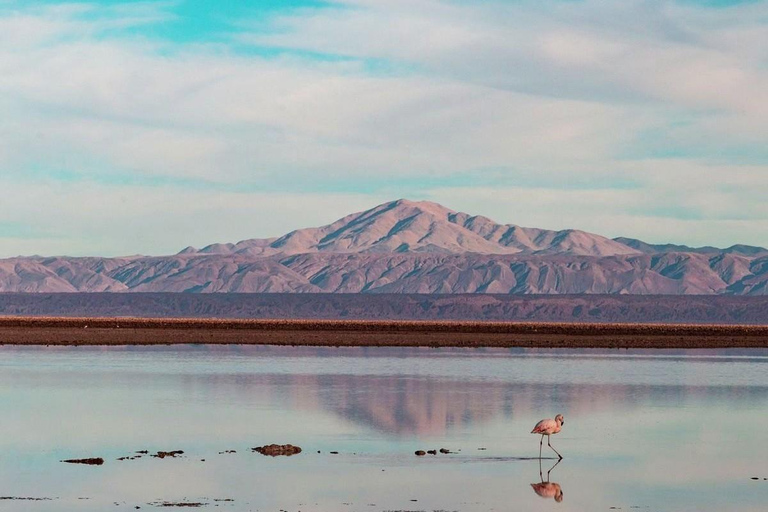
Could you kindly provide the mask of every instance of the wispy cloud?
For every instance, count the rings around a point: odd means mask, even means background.
[[[550,227],[579,227],[609,234],[641,235],[653,241],[767,244],[765,223],[768,218],[759,190],[767,190],[768,76],[768,2],[750,2],[715,8],[698,2],[582,1],[488,2],[342,0],[325,4],[303,3],[287,7],[243,2],[235,12],[196,9],[197,1],[47,4],[29,7],[19,2],[0,3],[0,188],[26,194],[48,187],[76,187],[112,199],[128,194],[133,208],[115,213],[102,206],[99,222],[109,223],[116,233],[141,226],[147,234],[133,250],[148,252],[166,251],[162,232],[186,233],[167,219],[184,217],[184,198],[205,203],[206,192],[218,205],[203,226],[187,231],[189,242],[274,235],[275,228],[316,224],[316,212],[304,208],[278,221],[264,214],[238,223],[239,202],[296,197],[320,207],[329,193],[336,204],[351,209],[395,195],[443,199],[449,206],[495,216],[501,221]],[[93,231],[87,213],[78,214],[79,194],[39,204],[41,214],[18,220],[36,232],[54,214],[77,228],[56,242],[57,252],[119,252],[124,246],[105,229]],[[0,233],[5,253],[37,251]],[[512,201],[503,191],[524,191],[528,201]],[[229,222],[227,237],[215,226]],[[275,200],[275,213],[290,208]],[[154,222],[140,220],[151,210]],[[680,228],[696,223],[696,232]]]

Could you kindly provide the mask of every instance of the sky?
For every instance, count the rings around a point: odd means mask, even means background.
[[[170,254],[185,247],[280,235],[297,228],[320,225],[393,199],[431,200],[460,211],[488,216],[499,222],[551,229],[578,228],[612,237],[629,236],[652,242],[727,246],[737,243],[768,245],[768,1],[684,0],[332,0],[174,0],[69,2],[0,0],[0,256]]]

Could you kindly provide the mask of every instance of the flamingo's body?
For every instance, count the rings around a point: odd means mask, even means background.
[[[563,415],[559,414],[553,419],[543,419],[537,423],[531,433],[541,435],[540,448],[540,459],[541,457],[541,452],[543,444],[543,437],[546,435],[548,439],[548,446],[553,449],[560,459],[562,459],[562,457],[550,443],[550,435],[559,433],[564,423]]]

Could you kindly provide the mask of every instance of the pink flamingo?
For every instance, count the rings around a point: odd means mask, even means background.
[[[531,433],[541,435],[540,448],[540,454],[539,458],[541,459],[542,454],[543,438],[546,435],[548,439],[548,445],[558,456],[560,460],[564,457],[550,444],[550,437],[552,434],[556,434],[560,432],[562,425],[564,425],[564,417],[559,413],[554,419],[543,419],[537,423]]]

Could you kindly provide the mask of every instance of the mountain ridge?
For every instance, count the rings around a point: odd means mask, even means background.
[[[433,202],[398,199],[361,212],[353,213],[324,226],[294,230],[280,237],[246,239],[235,243],[214,243],[199,250],[189,246],[176,254],[221,254],[242,253],[254,255],[292,254],[312,252],[476,252],[482,254],[557,254],[564,253],[601,256],[624,254],[675,252],[716,253],[721,252],[753,256],[768,253],[766,248],[739,244],[723,249],[711,246],[697,247],[675,244],[652,244],[634,238],[618,237],[612,239],[577,229],[550,230],[498,223],[487,217],[455,211]],[[416,244],[406,243],[405,237],[400,236],[405,228],[421,228],[421,235]],[[361,231],[370,237],[372,232],[379,232],[379,238],[373,241],[347,236]],[[425,226],[425,217],[442,222],[440,226]],[[471,238],[458,243],[454,240],[462,234]],[[358,243],[344,246],[342,240]]]
[[[294,293],[563,294],[768,295],[768,249],[738,244],[722,250],[714,247],[695,248],[672,244],[649,244],[633,238],[610,238],[574,229],[556,231],[498,223],[483,216],[454,211],[436,203],[401,199],[348,215],[324,226],[294,230],[280,237],[211,244],[199,250],[189,246],[173,256],[87,257],[20,257],[0,260],[0,292],[175,292],[198,293]]]
[[[637,250],[614,240],[575,229],[555,230],[522,227],[512,224],[500,224],[486,217],[455,211],[433,202],[398,199],[364,211],[348,215],[328,225],[295,230],[280,237],[244,240],[233,244],[222,243],[212,244],[201,249],[197,253],[214,254],[246,253],[252,255],[292,254],[318,252],[351,253],[381,252],[386,253],[429,252],[497,254],[569,253],[579,255],[594,255],[635,254]],[[187,247],[182,253],[195,254]]]
[[[86,317],[215,318],[246,318],[277,319],[282,318],[384,320],[465,320],[541,322],[731,324],[768,325],[768,302],[761,297],[714,295],[701,296],[563,295],[507,295],[485,294],[458,295],[368,294],[246,294],[114,293],[0,293],[0,316]]]

